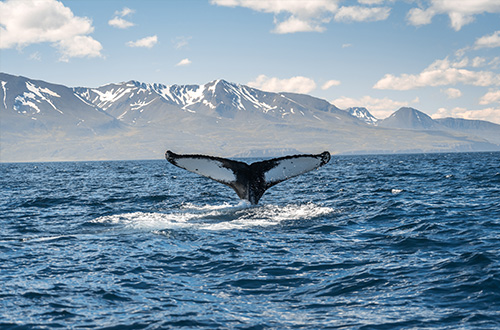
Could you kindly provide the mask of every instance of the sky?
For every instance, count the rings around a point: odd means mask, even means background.
[[[68,1],[46,0],[0,0],[0,71],[73,87],[94,87],[133,80],[169,85],[202,84],[221,79],[267,91],[304,93],[324,99],[343,109],[355,106],[366,107],[377,118],[383,119],[401,107],[413,107],[435,118],[450,117],[487,120],[500,124],[500,0],[171,0],[167,1],[155,0],[74,0]]]

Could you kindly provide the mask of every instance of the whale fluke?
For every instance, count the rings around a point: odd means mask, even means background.
[[[275,185],[288,179],[313,170],[328,163],[330,159],[330,153],[326,151],[320,154],[294,155],[255,162],[251,164],[224,158],[203,155],[191,154],[180,155],[168,150],[165,154],[166,159],[172,164],[176,166],[197,174],[204,176],[226,185],[234,189],[240,199],[246,200],[253,204],[257,204],[266,190]]]

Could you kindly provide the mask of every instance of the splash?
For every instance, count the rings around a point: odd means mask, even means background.
[[[204,230],[226,230],[241,229],[253,227],[265,227],[274,226],[286,221],[290,221],[307,220],[329,215],[334,213],[334,209],[310,203],[298,205],[294,204],[283,206],[271,205],[253,206],[248,203],[241,202],[236,205],[227,204],[198,206],[189,203],[182,205],[179,209],[164,213],[156,212],[135,212],[102,217],[95,219],[94,222],[121,225],[129,228],[154,231],[157,230],[181,228],[188,228]]]

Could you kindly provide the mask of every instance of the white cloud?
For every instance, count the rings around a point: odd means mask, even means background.
[[[136,41],[129,41],[127,44],[127,46],[132,47],[137,47],[152,48],[158,41],[158,39],[156,35],[152,36],[151,36],[140,39]]]
[[[500,103],[500,90],[493,90],[495,91],[490,91],[480,98],[479,104],[484,105],[494,103]]]
[[[447,95],[449,99],[453,99],[458,98],[462,96],[462,92],[458,89],[454,88],[449,88],[445,90],[443,90],[441,91]]]
[[[310,92],[316,88],[316,83],[312,79],[305,77],[301,76],[297,76],[287,79],[281,79],[273,77],[268,77],[264,75],[259,75],[255,80],[247,83],[248,86],[262,90],[272,92],[286,92],[301,93],[306,94]]]
[[[127,7],[125,7],[120,11],[116,11],[115,13],[115,17],[108,21],[108,25],[119,28],[124,29],[134,26],[135,24],[131,22],[124,19],[123,17],[129,16],[135,12],[134,10]]]
[[[289,12],[295,15],[308,16],[315,16],[322,11],[328,11],[332,12],[337,9],[339,0],[309,0],[305,1],[301,0],[269,0],[265,1],[247,0],[212,0],[211,3],[223,6],[235,7],[239,6],[252,9],[258,11],[269,13]]]
[[[474,16],[466,13],[455,12],[451,12],[449,13],[448,13],[450,20],[451,25],[452,27],[455,31],[459,31],[463,26],[473,22],[474,20]]]
[[[448,60],[447,58],[444,60],[448,61],[448,62],[451,67],[456,68],[464,68],[468,66],[469,65],[469,61],[468,57],[465,57],[461,59],[461,60],[453,62],[449,61]],[[440,62],[439,67],[445,68],[447,64],[444,62],[441,64]],[[436,60],[435,64],[437,62]]]
[[[409,102],[392,100],[386,97],[382,99],[374,98],[370,96],[364,96],[359,99],[350,98],[346,97],[342,97],[334,100],[331,103],[340,108],[345,109],[351,107],[364,107],[368,109],[372,115],[374,115],[376,118],[383,119],[389,116],[396,110],[402,107],[410,106]],[[414,99],[411,103],[418,103],[419,99]]]
[[[339,21],[371,21],[387,19],[390,9],[385,7],[362,7],[360,6],[339,8],[339,3],[343,0],[269,0],[265,1],[247,0],[211,0],[211,3],[220,6],[235,7],[239,6],[266,13],[274,14],[274,18],[275,28],[273,32],[282,34],[286,33],[307,32],[321,32],[325,31],[325,24],[329,23],[333,18]],[[365,4],[376,4],[381,3],[381,0],[362,0],[358,3]]]
[[[356,6],[350,6],[348,7],[341,7],[336,13],[334,17],[336,21],[343,22],[349,22],[353,21],[358,22],[373,21],[377,21],[384,20],[388,18],[390,13],[390,8],[386,7],[376,7],[372,8]]]
[[[127,7],[125,7],[120,11],[116,11],[115,14],[116,15],[123,17],[130,15],[136,12],[134,11],[136,10],[131,9]]]
[[[334,86],[338,86],[342,83],[340,81],[336,80],[329,80],[323,84],[321,88],[322,90],[326,90]]]
[[[191,64],[193,62],[187,58],[186,58],[184,59],[182,59],[178,64],[177,62],[176,66],[187,66]]]
[[[358,3],[362,4],[371,5],[376,5],[384,3],[384,1],[387,1],[385,0],[358,0]]]
[[[294,16],[292,16],[283,22],[279,22],[275,19],[276,28],[275,28],[274,32],[279,34],[283,34],[301,32],[322,32],[326,29],[320,25],[310,22],[306,20],[300,19]]]
[[[430,24],[434,15],[436,14],[434,10],[429,9],[427,10],[423,10],[419,8],[413,8],[408,12],[407,17],[407,18],[411,24],[417,26]]]
[[[108,23],[109,25],[115,27],[123,29],[128,28],[134,26],[134,23],[128,21],[120,17],[115,17],[108,21]]]
[[[59,41],[59,47],[63,54],[61,58],[62,61],[68,61],[72,57],[86,57],[84,56],[96,57],[100,56],[100,52],[102,48],[101,44],[92,38],[88,36],[75,36],[71,39],[67,39]]]
[[[474,47],[475,49],[486,48],[491,48],[500,47],[500,31],[496,31],[491,35],[484,36],[479,38],[475,41]]]
[[[189,45],[189,41],[193,38],[191,37],[180,36],[172,40],[173,45],[174,43],[174,48],[177,49],[181,49],[186,47]]]
[[[448,14],[452,28],[458,31],[465,25],[474,21],[474,16],[479,14],[488,13],[500,13],[500,1],[496,0],[460,0],[459,2],[456,0],[427,0],[429,7],[425,9],[419,8],[414,8],[409,11],[407,17],[410,23],[414,25],[421,25],[430,24],[434,16],[440,14]]]
[[[467,65],[468,61],[467,59],[457,62],[451,62],[446,58],[442,60],[437,60],[418,74],[404,74],[397,76],[391,74],[387,74],[375,84],[373,88],[378,89],[409,90],[429,86],[439,86],[452,85],[460,83],[468,85],[479,86],[493,86],[500,85],[500,74],[489,71],[473,71],[462,68]]]
[[[494,57],[488,64],[491,68],[495,70],[500,68],[500,57]]]
[[[486,59],[478,56],[479,57],[475,57],[472,61],[472,66],[476,68],[476,67],[480,67],[484,65],[486,63]]]
[[[61,60],[67,61],[71,57],[102,57],[101,53],[102,47],[100,43],[87,35],[94,31],[91,20],[85,17],[76,17],[69,8],[64,6],[62,3],[55,0],[30,0],[20,1],[10,0],[5,2],[0,2],[0,48],[3,49],[19,47],[20,48],[33,44],[46,42],[51,43],[53,47],[57,48],[61,54]]]
[[[450,117],[467,119],[474,120],[484,120],[500,124],[500,108],[488,108],[476,110],[469,110],[465,108],[456,107],[452,109],[441,108],[434,114],[430,116],[435,119],[439,118],[443,118]]]
[[[41,54],[37,51],[33,53],[29,56],[30,61],[31,60],[40,61],[42,60]]]

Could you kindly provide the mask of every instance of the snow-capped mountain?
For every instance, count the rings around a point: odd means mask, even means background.
[[[61,85],[57,85],[21,77],[12,76],[0,73],[1,91],[0,89],[2,124],[3,128],[7,131],[16,129],[20,131],[38,128],[43,128],[48,130],[71,126],[77,132],[99,134],[95,131],[103,130],[120,125],[119,121],[99,108],[85,101],[70,88]]]
[[[0,73],[1,161],[70,160],[97,159],[133,159],[162,158],[165,150],[214,154],[224,156],[270,156],[292,152],[318,152],[329,150],[333,153],[371,153],[499,150],[500,146],[475,135],[467,136],[436,122],[443,130],[431,133],[412,124],[405,124],[407,129],[401,129],[401,120],[395,126],[373,125],[376,120],[367,109],[353,108],[345,111],[324,100],[303,94],[267,92],[222,80],[216,80],[203,85],[174,85],[150,84],[133,81],[105,85],[97,88],[76,87],[72,88],[37,80]],[[427,119],[424,113],[404,117],[412,122],[419,118]]]
[[[75,94],[91,104],[120,120],[129,124],[144,124],[149,123],[153,120],[158,121],[168,120],[173,112],[189,113],[220,118],[234,118],[252,115],[258,115],[269,120],[282,120],[294,117],[321,120],[318,116],[318,112],[333,113],[347,119],[344,112],[327,102],[303,95],[287,93],[273,93],[265,92],[246,86],[232,83],[222,80],[216,80],[203,85],[187,85],[183,86],[175,85],[149,84],[132,81],[120,84],[111,84],[97,88],[74,88]],[[305,105],[300,103],[305,101]]]
[[[371,125],[375,125],[378,121],[378,119],[373,116],[366,108],[362,107],[351,107],[345,110],[346,111],[353,116],[361,120],[366,123]]]

